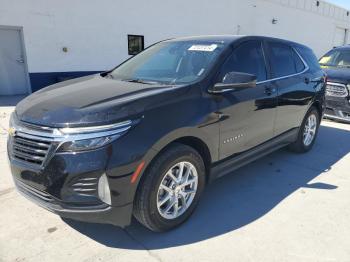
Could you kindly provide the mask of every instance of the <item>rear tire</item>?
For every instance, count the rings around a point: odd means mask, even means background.
[[[139,222],[149,229],[155,232],[161,232],[170,230],[178,226],[187,220],[191,215],[198,203],[202,192],[205,186],[205,167],[202,159],[198,152],[191,147],[179,143],[175,143],[159,155],[151,164],[144,174],[137,191],[134,204],[134,216]]]
[[[298,134],[297,140],[293,143],[289,145],[289,149],[294,152],[299,153],[305,153],[311,150],[314,144],[317,137],[318,132],[320,123],[320,118],[318,110],[314,107],[311,107],[307,113],[303,121]]]

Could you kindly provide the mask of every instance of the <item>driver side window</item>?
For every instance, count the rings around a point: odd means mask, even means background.
[[[257,76],[257,80],[258,82],[267,80],[267,72],[262,47],[262,43],[258,41],[249,41],[244,43],[237,47],[223,65],[220,71],[220,75],[219,79],[221,80],[227,73],[232,72],[239,72],[251,74]]]

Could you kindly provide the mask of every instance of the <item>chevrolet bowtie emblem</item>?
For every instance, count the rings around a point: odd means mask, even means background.
[[[15,136],[16,134],[16,129],[14,127],[10,127],[8,130],[9,135],[11,136]]]

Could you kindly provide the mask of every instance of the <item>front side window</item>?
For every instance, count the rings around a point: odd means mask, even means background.
[[[110,76],[118,80],[131,81],[142,81],[150,83],[153,82],[165,84],[188,84],[199,80],[205,77],[225,47],[225,44],[218,42],[196,41],[166,41],[154,45],[124,63],[111,72]]]
[[[288,76],[295,74],[302,71],[301,68],[302,66],[299,61],[297,66],[296,62],[295,59],[296,59],[296,55],[292,48],[290,46],[280,43],[269,43],[270,57],[271,67],[274,79],[275,78],[276,78]]]
[[[252,74],[256,76],[258,81],[263,81],[267,79],[267,73],[266,68],[262,46],[261,42],[257,41],[251,41],[244,43],[239,46],[234,50],[232,54],[224,64],[221,69],[219,79],[223,79],[226,74],[230,72],[238,72]]]
[[[320,65],[324,67],[350,67],[350,49],[340,49],[336,50],[333,50],[328,53],[320,59]]]

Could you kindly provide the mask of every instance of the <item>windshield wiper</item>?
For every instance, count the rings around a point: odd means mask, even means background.
[[[122,81],[130,82],[135,83],[148,84],[152,85],[157,84],[162,84],[162,83],[155,81],[140,79],[122,79]]]
[[[104,76],[105,78],[114,79],[114,76],[113,78],[112,74],[109,73]]]

